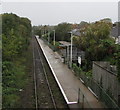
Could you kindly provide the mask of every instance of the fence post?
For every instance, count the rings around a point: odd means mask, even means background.
[[[82,109],[84,109],[84,95],[83,93],[82,102]]]
[[[79,97],[80,99],[80,89],[79,87],[78,94],[78,104],[80,102]]]

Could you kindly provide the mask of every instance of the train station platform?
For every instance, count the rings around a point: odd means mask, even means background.
[[[73,71],[68,68],[68,66],[63,63],[62,62],[60,58],[60,56],[57,52],[53,52],[53,50],[48,47],[49,46],[45,44],[43,40],[39,39],[37,35],[36,38],[43,52],[44,56],[45,56],[48,63],[57,82],[60,89],[68,105],[72,108],[72,107],[75,108],[81,108],[82,105],[83,107],[83,101],[84,103],[84,108],[104,108],[101,102],[97,100],[97,99],[87,87],[83,84],[81,80],[80,80],[75,76]],[[82,96],[80,95],[83,94]],[[84,95],[84,99],[83,97]],[[78,102],[79,100],[79,104]]]

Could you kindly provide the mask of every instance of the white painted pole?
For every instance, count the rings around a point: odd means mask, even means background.
[[[71,34],[71,65],[70,65],[72,69],[72,43],[73,45],[72,36],[72,31]]]

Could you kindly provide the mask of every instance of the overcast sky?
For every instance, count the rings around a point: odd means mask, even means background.
[[[79,23],[82,21],[92,22],[105,18],[111,18],[113,22],[118,21],[118,2],[3,2],[2,5],[2,13],[8,12],[6,13],[11,13],[11,12],[16,14],[22,17],[28,17],[31,21],[33,25],[39,25],[43,24],[50,25],[54,25],[62,22]]]

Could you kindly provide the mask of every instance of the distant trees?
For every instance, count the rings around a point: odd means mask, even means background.
[[[84,21],[81,21],[79,25],[78,23],[78,26],[79,28],[83,28],[88,25],[88,23]]]
[[[34,26],[32,27],[33,33],[34,35],[38,35],[41,36],[41,26]]]
[[[33,29],[32,27],[33,33],[34,35],[38,35],[40,37],[45,34],[52,33],[53,29],[54,31],[54,26],[44,25],[41,25],[37,26],[33,26]]]
[[[65,23],[61,23],[55,26],[44,25],[38,26],[33,26],[33,28],[34,34],[39,35],[41,38],[41,34],[45,36],[45,33],[47,36],[49,32],[50,33],[50,37],[51,41],[53,40],[53,36],[54,36],[53,30],[55,30],[56,41],[62,41],[60,40],[70,41],[70,34],[69,34],[72,28],[72,24],[64,22]]]
[[[56,40],[59,41],[70,41],[70,34],[69,34],[72,28],[72,25],[68,23],[62,23],[58,24],[55,28],[56,34]]]

